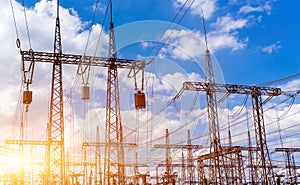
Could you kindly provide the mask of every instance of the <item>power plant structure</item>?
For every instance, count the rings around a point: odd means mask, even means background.
[[[285,147],[283,141],[287,137],[292,139],[298,135],[297,131],[290,133],[297,124],[284,127],[280,126],[280,121],[284,119],[290,110],[280,110],[280,104],[284,104],[291,99],[290,109],[300,91],[286,91],[280,88],[257,85],[223,84],[216,82],[206,31],[205,23],[203,18],[205,41],[205,81],[187,81],[182,84],[182,88],[172,96],[161,110],[152,112],[148,108],[153,100],[153,94],[147,92],[147,65],[151,65],[154,59],[125,59],[117,56],[113,17],[113,4],[110,0],[107,7],[110,17],[109,21],[108,56],[103,57],[74,54],[67,54],[63,52],[59,8],[59,0],[57,0],[57,6],[53,52],[36,51],[31,48],[27,51],[21,49],[19,38],[17,41],[22,61],[23,85],[22,104],[20,120],[20,138],[15,140],[5,140],[5,145],[0,147],[1,153],[16,156],[22,161],[13,171],[6,170],[4,164],[3,173],[0,177],[0,184],[7,185],[47,184],[64,185],[186,185],[260,184],[264,185],[281,184],[300,184],[299,158],[300,146],[292,147]],[[105,116],[105,122],[101,123],[95,119],[92,125],[85,125],[83,129],[90,135],[74,142],[74,133],[67,133],[66,125],[74,125],[74,118],[66,116],[63,65],[77,66],[77,75],[82,78],[81,99],[84,105],[84,117],[89,114],[87,104],[90,100],[90,84],[91,68],[103,68],[107,69]],[[34,102],[34,93],[31,89],[34,80],[34,74],[39,64],[45,64],[52,65],[50,98],[45,140],[34,140],[24,136],[24,129],[27,124],[26,118],[30,111],[30,107]],[[123,125],[121,99],[127,99],[126,95],[120,94],[119,69],[128,73],[127,77],[133,81],[132,108],[135,115],[131,115],[130,120],[133,129]],[[164,120],[154,125],[165,110],[166,116],[183,117],[180,127],[176,128],[170,123],[164,125]],[[225,102],[229,101],[229,96],[239,97],[241,101],[239,108],[234,114],[230,115],[229,108],[222,107]],[[185,97],[192,94],[196,94],[188,111],[178,108],[178,104],[184,104]],[[278,116],[272,121],[266,122],[266,111],[283,112],[283,116]],[[194,112],[194,107],[197,102],[201,103],[204,108],[198,112]],[[71,144],[66,144],[66,134],[70,135]],[[154,133],[153,127],[160,127],[159,133]],[[235,129],[243,130],[236,134]],[[270,131],[266,129],[270,127],[274,128]],[[169,113],[166,109],[173,109]],[[148,109],[153,114],[147,113]]]

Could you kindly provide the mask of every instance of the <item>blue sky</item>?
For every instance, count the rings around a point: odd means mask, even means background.
[[[170,100],[180,89],[184,81],[201,81],[205,80],[204,71],[204,54],[205,50],[203,28],[201,17],[201,7],[204,11],[208,40],[208,46],[212,54],[216,81],[220,83],[241,84],[246,85],[259,84],[299,73],[300,65],[300,24],[299,1],[273,0],[266,1],[258,0],[248,0],[244,1],[232,0],[189,0],[187,4],[177,18],[174,23],[180,22],[178,26],[170,23],[186,0],[128,0],[119,1],[113,0],[113,9],[118,57],[134,59],[154,58],[153,62],[146,67],[146,89],[148,104],[147,110],[140,111],[140,135],[143,144],[152,141],[165,142],[161,139],[167,127],[178,143],[186,142],[186,129],[192,129],[194,138],[207,133],[207,121],[205,115],[205,105],[203,96],[198,98],[196,93],[184,93],[179,101],[166,108],[165,107]],[[102,26],[107,1],[100,0],[93,26],[91,22],[96,1],[61,0],[61,7],[60,11],[63,52],[69,53],[84,54],[89,32],[91,29],[87,55],[107,56],[108,18]],[[3,136],[0,140],[19,137],[18,122],[13,121],[19,115],[18,93],[22,86],[20,66],[21,62],[19,52],[15,45],[16,35],[9,0],[0,2],[0,39],[2,46],[0,53],[1,85],[0,100],[0,124],[1,130],[8,130],[12,132],[3,132]],[[93,69],[92,77],[90,82],[92,93],[88,111],[84,112],[83,107],[84,103],[80,99],[80,80],[76,83],[76,66],[64,66],[64,84],[65,100],[69,106],[65,106],[66,122],[66,142],[72,134],[78,135],[77,141],[94,138],[95,125],[103,126],[105,114],[106,69]],[[33,50],[51,52],[53,48],[53,43],[55,19],[55,2],[43,0],[24,0]],[[34,83],[29,87],[33,90],[34,96],[28,115],[27,135],[35,139],[45,139],[45,128],[47,122],[51,73],[51,66],[46,64],[38,64],[35,70]],[[136,123],[131,122],[137,118],[133,103],[133,80],[127,78],[128,71],[120,69],[119,73],[121,88],[122,117],[128,141],[134,141],[135,137],[133,133],[137,132]],[[230,106],[220,108],[220,123],[222,128],[226,128],[227,118],[226,112],[232,115],[237,112],[244,113],[242,119],[251,109],[251,100],[243,106],[243,97],[229,96]],[[285,129],[282,133],[287,134],[294,129],[299,129],[299,102],[296,98],[294,105],[290,110],[287,102],[280,104],[279,115],[283,115],[288,112],[286,119],[282,120]],[[28,51],[29,47],[21,0],[12,0],[19,36],[22,44],[21,49]],[[300,77],[271,85],[280,86],[284,90],[295,90],[300,88]],[[276,116],[276,110],[269,110],[266,117],[269,133],[277,133],[278,129],[272,124]],[[287,136],[285,141],[290,146],[300,146],[299,137]],[[235,127],[235,133],[244,133],[246,122],[239,123],[237,117]],[[78,131],[71,130],[70,119],[73,115]],[[279,97],[266,106],[271,107],[286,98]],[[104,30],[101,35],[97,51],[96,47],[100,31]],[[72,85],[76,87],[72,95],[69,94]],[[146,130],[151,126],[151,138]],[[272,143],[273,149],[279,141]],[[233,141],[239,142],[238,135]],[[206,142],[207,141],[194,141],[202,144]],[[153,47],[156,52],[150,52]],[[157,114],[161,109],[163,110],[161,114]],[[188,5],[192,6],[187,10]]]
[[[291,74],[295,74],[299,72],[299,60],[300,60],[298,43],[300,39],[299,36],[300,28],[300,16],[297,10],[299,3],[298,1],[238,1],[214,1],[214,10],[206,21],[208,32],[215,30],[214,24],[220,19],[225,16],[231,17],[231,21],[245,20],[247,21],[243,27],[233,30],[237,40],[240,41],[247,39],[244,47],[233,51],[230,45],[224,46],[224,49],[219,49],[214,53],[224,73],[225,79],[228,83],[253,84],[257,84],[287,76]],[[156,20],[171,21],[179,9],[173,5],[177,1],[137,1],[125,1],[115,2],[114,8],[116,8],[114,18],[115,26],[117,26],[136,21],[151,20]],[[194,12],[189,11],[179,24],[191,30],[196,30],[203,33],[203,26],[199,14]],[[68,1],[69,4],[62,2],[63,6],[65,3],[67,7],[74,7],[83,21],[90,21],[92,16],[91,5],[94,2],[83,4],[76,2]],[[103,19],[100,14],[98,21]],[[249,8],[248,12],[245,8]]]
[[[222,69],[226,82],[230,83],[249,84],[257,84],[290,75],[298,73],[300,56],[297,44],[300,39],[299,34],[300,30],[299,26],[300,18],[297,8],[300,2],[296,1],[284,1],[280,0],[262,1],[240,1],[231,0],[227,1],[210,1],[210,4],[205,1],[196,1],[179,24],[193,31],[198,31],[203,34],[203,26],[201,20],[199,7],[204,4],[204,12],[208,14],[206,21],[208,32],[214,32],[221,27],[217,27],[224,23],[225,25],[236,24],[231,30],[225,32],[236,39],[217,48],[214,53]],[[138,2],[129,0],[127,1],[113,2],[115,27],[130,23],[137,21],[154,20],[158,20],[170,22],[176,14],[184,1],[183,0],[163,1],[140,1]],[[76,12],[81,21],[86,23],[90,23],[92,18],[94,1],[60,1],[63,7]],[[105,6],[106,1],[99,1],[97,15],[96,13],[95,23],[102,23]],[[30,1],[25,1],[26,6],[32,8],[38,1]],[[234,41],[238,42],[239,46],[232,46]],[[214,41],[208,39],[209,45]],[[89,29],[89,25],[81,29]],[[108,29],[107,20],[105,29]],[[246,21],[242,23],[237,21]],[[221,33],[213,33],[218,35]]]
[[[299,26],[300,18],[296,9],[300,2],[294,1],[292,5],[290,1],[236,1],[216,1],[214,11],[206,22],[208,32],[214,31],[217,20],[225,16],[230,17],[232,22],[242,20],[248,21],[242,27],[232,30],[231,35],[234,35],[238,42],[244,42],[244,47],[237,49],[233,49],[231,44],[226,45],[215,52],[214,53],[222,69],[226,83],[253,84],[257,84],[290,75],[298,73],[300,56],[299,48],[297,44],[300,39],[299,34],[300,30]],[[150,19],[159,20],[170,21],[179,9],[172,6],[175,1],[158,1],[131,3],[124,2],[115,17],[116,26],[136,21],[141,21]],[[203,28],[199,14],[192,14],[189,12],[179,24],[191,30],[196,30],[203,33]],[[246,12],[244,7],[253,7],[252,11]]]

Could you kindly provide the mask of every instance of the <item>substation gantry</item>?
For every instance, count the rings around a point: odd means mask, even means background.
[[[161,167],[165,167],[166,171],[163,175],[163,183],[170,184],[176,180],[177,176],[176,172],[173,172],[173,167],[181,167],[182,169],[181,174],[182,172],[182,183],[185,184],[194,184],[195,182],[194,172],[195,164],[194,166],[193,152],[194,152],[202,148],[202,146],[198,145],[192,145],[191,142],[190,131],[188,128],[188,135],[187,144],[170,144],[169,137],[169,132],[167,128],[166,131],[166,143],[164,144],[155,144],[152,149],[165,149],[165,163],[161,163],[157,165],[156,172],[156,183],[159,184],[158,173],[158,168]],[[170,150],[173,149],[183,149],[187,150],[187,164],[185,163],[184,159],[184,155],[182,152],[182,164],[176,164],[172,163],[171,151]],[[187,167],[187,178],[185,170]]]
[[[298,166],[295,164],[294,153],[299,152],[300,152],[300,148],[275,148],[274,152],[284,152],[286,157],[286,163],[284,167],[286,169],[287,175],[287,184],[297,184],[297,178],[299,175],[297,173],[297,169],[300,169],[300,166]],[[280,177],[278,177],[278,180],[280,184]]]
[[[225,98],[230,94],[240,94],[251,95],[252,99],[252,104],[256,141],[256,146],[258,149],[256,152],[255,176],[254,182],[258,183],[269,184],[275,183],[275,180],[270,157],[266,140],[265,125],[264,123],[263,106],[264,103],[272,98],[272,97],[281,95],[282,93],[280,88],[276,88],[256,86],[235,85],[229,84],[220,84],[205,82],[184,82],[182,89],[178,93],[174,98],[174,100],[180,97],[183,92],[186,91],[206,92],[207,100],[211,93],[225,93],[224,98]],[[218,161],[220,156],[222,156],[222,147],[220,147],[218,151],[215,150],[210,152],[210,158],[217,161],[213,163],[210,168],[211,173],[215,174],[215,171],[221,171],[223,168],[226,172],[225,163],[223,167]],[[225,184],[220,175],[217,180],[213,178],[211,183],[218,184]],[[209,100],[208,102],[207,111],[211,113],[211,106],[209,106]],[[216,128],[210,128],[210,134],[214,133],[216,132],[211,132]],[[262,101],[262,96],[267,96],[266,100]],[[217,119],[217,117],[214,118]]]
[[[44,183],[48,185],[52,183],[64,184],[65,178],[65,164],[64,141],[64,124],[63,101],[63,77],[62,66],[63,64],[103,67],[108,68],[107,87],[106,114],[106,128],[105,147],[104,176],[104,184],[108,185],[115,183],[121,185],[125,184],[124,156],[124,149],[122,125],[120,115],[119,93],[118,84],[118,68],[123,68],[138,71],[143,71],[146,63],[142,60],[134,60],[117,58],[116,53],[116,47],[114,33],[114,26],[111,15],[110,23],[109,46],[108,57],[85,56],[73,54],[64,54],[62,50],[59,13],[59,0],[57,2],[57,12],[54,43],[54,52],[40,52],[32,50],[26,51],[21,50],[22,64],[24,67],[29,61],[32,74],[30,73],[32,78],[34,65],[36,62],[43,63],[53,63],[52,74],[49,122],[47,128],[47,145],[45,163],[45,168],[46,177]],[[32,91],[26,90],[23,95],[27,100],[24,104],[30,104],[32,99]],[[144,108],[145,104],[140,97],[144,94],[138,91],[137,102],[141,102],[138,108]],[[110,0],[110,11],[112,16],[112,3]],[[23,70],[24,74],[28,72]]]

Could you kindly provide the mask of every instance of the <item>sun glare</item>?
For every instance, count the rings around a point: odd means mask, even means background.
[[[23,161],[19,156],[15,156],[14,155],[10,156],[0,157],[1,165],[3,167],[5,167],[6,171],[13,172],[20,170],[20,169],[24,163],[24,159]]]

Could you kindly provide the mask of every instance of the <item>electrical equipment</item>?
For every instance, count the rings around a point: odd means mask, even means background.
[[[29,104],[32,102],[32,91],[29,91],[27,90],[23,92],[23,103],[28,105]]]
[[[136,109],[145,109],[146,107],[145,94],[143,92],[139,91],[138,92],[134,94],[135,106]]]
[[[89,100],[90,98],[90,87],[86,85],[83,85],[81,88],[81,99],[84,100]]]

